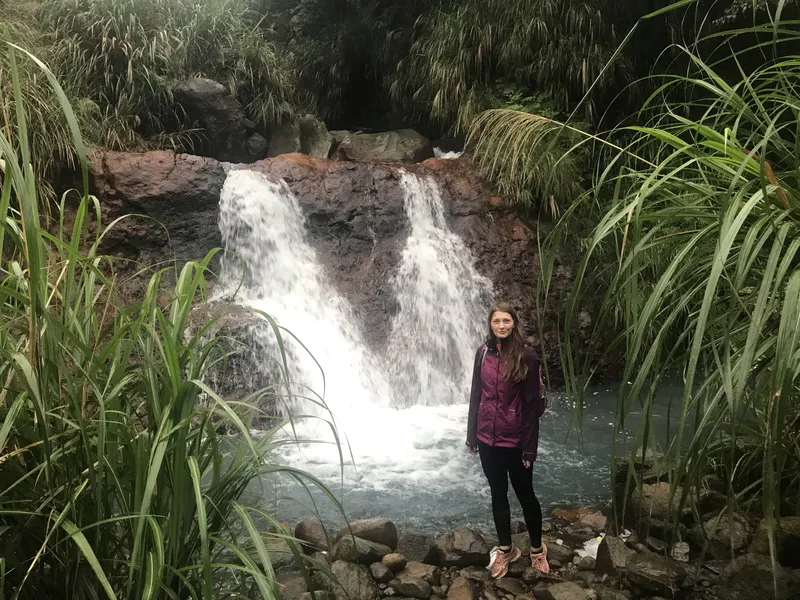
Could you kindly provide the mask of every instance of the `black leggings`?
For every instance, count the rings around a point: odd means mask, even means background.
[[[512,545],[511,532],[511,513],[508,497],[508,483],[509,477],[516,495],[522,506],[525,521],[533,548],[541,547],[542,540],[542,509],[533,489],[532,468],[525,468],[522,461],[522,450],[518,448],[508,448],[491,446],[479,441],[478,445],[481,464],[490,486],[493,514],[500,546],[508,546]]]

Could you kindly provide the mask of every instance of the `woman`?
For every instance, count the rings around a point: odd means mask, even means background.
[[[509,478],[522,507],[531,542],[531,565],[536,570],[548,574],[547,549],[542,540],[542,512],[532,484],[532,464],[537,457],[539,423],[545,404],[539,359],[533,348],[526,346],[516,312],[509,304],[499,303],[491,309],[488,320],[489,330],[487,340],[476,353],[472,382],[466,444],[471,454],[478,454],[491,491],[492,507],[499,543],[492,551],[489,568],[492,577],[501,578],[507,573],[509,565],[521,556],[521,551],[511,543],[511,515],[508,497]]]

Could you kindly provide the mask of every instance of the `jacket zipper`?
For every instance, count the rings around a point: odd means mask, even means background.
[[[500,360],[500,354],[498,351],[498,361],[496,371],[495,390],[496,394],[494,419],[493,420],[493,444],[496,443],[496,424],[497,414],[499,410],[499,382]]]

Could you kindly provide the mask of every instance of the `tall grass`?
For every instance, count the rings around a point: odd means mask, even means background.
[[[598,362],[615,353],[625,355],[616,408],[614,454],[626,454],[625,435],[633,434],[640,449],[659,444],[667,454],[675,520],[690,505],[698,519],[705,517],[696,501],[705,496],[714,479],[724,482],[727,509],[762,513],[775,557],[777,524],[783,515],[800,515],[800,178],[799,54],[800,22],[782,17],[783,2],[777,3],[768,23],[717,34],[689,47],[675,46],[689,66],[683,75],[654,76],[655,90],[641,108],[639,125],[621,128],[601,136],[588,136],[578,144],[597,143],[595,185],[568,208],[544,245],[540,288],[549,290],[552,267],[562,243],[577,224],[592,218],[593,230],[583,243],[571,293],[564,299],[561,356],[568,391],[576,400],[576,420],[580,422],[585,393]],[[511,153],[531,155],[519,160],[520,169],[535,158],[537,149],[571,128],[519,113],[502,111],[482,116],[484,143],[505,144]],[[660,395],[678,379],[681,398],[669,406],[678,423],[663,437],[654,427],[654,411]],[[597,301],[599,287],[606,287],[589,340],[576,339],[581,310]],[[629,467],[624,498],[640,483],[634,469]],[[728,50],[710,61],[694,51],[705,48]],[[630,423],[633,414],[642,414],[641,424],[632,430]],[[612,466],[611,486],[617,482],[616,466]],[[620,517],[627,506],[615,505]]]
[[[214,337],[206,335],[213,321],[192,329],[188,325],[193,307],[205,297],[205,272],[213,254],[183,267],[164,302],[161,271],[153,276],[139,305],[124,306],[118,297],[113,259],[98,254],[99,243],[115,222],[87,233],[90,220],[99,226],[100,204],[85,194],[74,212],[61,209],[56,226],[47,228],[40,216],[19,57],[51,86],[70,131],[86,184],[87,172],[77,118],[51,71],[9,41],[1,44],[13,81],[16,144],[0,130],[0,249],[0,598],[127,598],[132,600],[170,598],[280,597],[269,553],[270,542],[255,523],[271,522],[271,515],[240,503],[246,484],[261,474],[283,471],[300,478],[302,474],[269,462],[269,451],[277,442],[273,431],[254,440],[241,416],[248,403],[225,402],[203,382],[206,371],[223,358]],[[235,429],[237,436],[221,441],[217,429]],[[301,557],[291,538],[285,547]]]
[[[199,76],[215,79],[226,85],[243,106],[248,117],[263,130],[294,112],[294,80],[282,54],[266,37],[257,15],[244,0],[209,0],[199,4],[193,0],[40,0],[24,3],[0,0],[1,21],[9,25],[17,43],[41,57],[62,83],[89,143],[117,150],[141,150],[169,147],[179,150],[191,150],[202,138],[171,97],[171,87],[182,79]],[[50,176],[59,165],[77,161],[65,123],[50,89],[39,72],[22,67],[20,81],[27,98],[30,119],[29,142],[35,150],[36,170]],[[13,132],[14,108],[8,62],[0,59],[0,123]]]
[[[800,188],[798,184],[800,115],[797,110],[800,57],[790,52],[800,37],[800,22],[779,21],[717,38],[730,48],[743,39],[766,40],[749,52],[761,52],[762,64],[751,72],[742,70],[734,77],[720,75],[720,69],[741,65],[739,55],[714,65],[682,47],[693,68],[688,76],[667,76],[642,111],[649,123],[619,132],[634,139],[599,172],[596,188],[568,211],[562,226],[595,202],[605,207],[592,234],[566,305],[563,345],[567,378],[580,407],[597,353],[580,363],[572,331],[582,304],[597,292],[590,266],[596,253],[609,246],[616,251],[609,284],[591,343],[597,343],[611,326],[622,332],[615,345],[626,354],[618,400],[616,423],[619,431],[626,429],[631,413],[640,411],[645,417],[637,434],[638,443],[647,448],[655,437],[651,419],[656,398],[673,375],[681,375],[681,400],[671,408],[679,419],[665,449],[672,457],[670,480],[678,507],[704,495],[707,475],[716,475],[725,482],[728,509],[760,510],[767,523],[774,556],[775,525],[783,514],[800,515]]]

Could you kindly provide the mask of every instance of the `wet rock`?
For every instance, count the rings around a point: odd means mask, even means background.
[[[172,92],[175,101],[183,107],[190,119],[199,123],[203,129],[209,145],[210,154],[220,160],[239,162],[248,162],[264,157],[260,152],[253,154],[244,151],[253,124],[246,119],[242,107],[226,86],[218,82],[204,78],[192,78],[180,82],[173,86]],[[254,149],[263,151],[263,147]]]
[[[640,589],[654,594],[672,598],[680,588],[687,575],[683,567],[677,563],[654,554],[645,553],[632,556],[628,561],[626,571],[626,576],[629,583]]]
[[[554,559],[549,559],[548,557],[548,562],[552,570],[562,569],[563,565],[560,560]]]
[[[620,590],[607,587],[598,587],[596,590],[597,600],[631,600],[631,592],[627,590]]]
[[[300,143],[300,152],[315,158],[328,158],[334,141],[324,122],[311,115],[306,115],[299,121]]]
[[[282,534],[266,534],[263,538],[264,544],[270,555],[270,559],[274,568],[280,570],[294,565],[296,560],[293,552],[292,547],[298,545],[292,540],[282,536]],[[298,552],[301,549],[297,548]]]
[[[594,532],[599,533],[606,530],[607,524],[607,518],[600,510],[585,508],[580,508],[576,509],[555,509],[551,512],[555,517],[563,519],[579,527],[588,527]]]
[[[448,591],[447,596],[447,600],[478,600],[478,594],[477,589],[473,581],[465,577],[457,577]]]
[[[420,578],[411,577],[407,576],[401,576],[392,581],[391,585],[397,592],[400,596],[422,600],[427,600],[431,594],[431,587],[429,583]]]
[[[736,513],[732,515],[722,514],[707,520],[701,525],[697,525],[690,530],[689,539],[700,549],[705,548],[707,556],[711,558],[732,558],[747,545],[752,531],[749,521],[745,516]]]
[[[733,560],[721,570],[718,583],[710,588],[709,592],[721,600],[744,600],[765,599],[785,600],[798,597],[800,593],[800,581],[784,568],[778,567],[773,582],[773,572],[770,558],[766,556],[753,554],[746,554]]]
[[[518,520],[512,523],[512,534],[518,534],[527,532],[527,527],[524,521]]]
[[[359,133],[353,133],[344,137],[338,145],[337,152],[340,159],[362,162],[391,163],[417,163],[433,157],[433,151],[428,139],[415,131],[408,129],[369,134]]]
[[[600,576],[591,571],[578,571],[571,573],[565,577],[566,580],[578,583],[583,587],[590,588],[600,581]]]
[[[370,565],[370,569],[373,579],[380,583],[387,583],[394,578],[393,574],[389,567],[388,567],[382,563],[377,562]]]
[[[335,583],[331,589],[335,600],[377,600],[379,596],[379,590],[370,573],[369,569],[365,566],[342,561],[335,561],[331,568]]]
[[[393,573],[397,573],[401,571],[405,568],[408,563],[406,557],[401,554],[397,553],[390,553],[383,557],[382,562],[385,566],[389,568]]]
[[[413,561],[431,564],[436,562],[438,557],[437,553],[435,540],[431,537],[419,532],[411,531],[403,531],[400,535],[397,544],[397,553],[401,554],[406,557],[409,561]]]
[[[311,519],[306,519],[297,524],[294,531],[294,537],[303,542],[302,546],[306,554],[312,554],[316,551],[321,550],[327,550],[328,546],[328,542],[324,529],[320,523]]]
[[[781,564],[787,567],[800,568],[800,517],[782,517],[779,528],[776,525],[778,557]],[[766,521],[762,520],[757,529],[753,540],[749,548],[749,552],[757,554],[769,555],[768,530]]]
[[[648,549],[656,553],[661,554],[666,550],[666,544],[663,540],[650,536],[645,539],[645,544]]]
[[[657,519],[666,521],[678,506],[682,493],[682,488],[677,488],[670,502],[670,485],[667,481],[642,485],[634,491],[631,497],[631,506],[636,514],[647,516]],[[691,515],[691,508],[687,502],[683,509],[683,514]]]
[[[488,563],[489,553],[489,548],[481,534],[473,529],[462,527],[437,539],[436,544],[440,565],[447,566],[465,567],[470,566],[482,566]]]
[[[331,600],[332,597],[329,591],[323,590],[313,590],[315,591],[306,592],[300,596],[300,600]]]
[[[384,349],[393,321],[385,318],[396,300],[388,275],[396,271],[408,232],[400,175],[396,166],[326,160],[293,153],[247,165],[272,181],[284,180],[305,215],[308,238],[333,286],[371,326],[365,332],[365,342],[372,351]],[[165,151],[141,153],[95,151],[90,160],[90,190],[100,201],[103,223],[128,215],[104,237],[100,252],[127,258],[128,271],[120,276],[119,292],[127,302],[141,298],[146,290],[145,278],[137,275],[143,265],[163,264],[165,257],[179,269],[189,260],[195,260],[223,244],[218,226],[220,193],[229,167],[213,159]],[[494,194],[470,159],[442,160],[430,159],[421,164],[404,166],[407,171],[435,180],[440,190],[447,222],[472,253],[477,271],[493,281],[496,294],[517,306],[522,320],[536,323],[536,297],[520,281],[519,272],[536,272],[540,261],[535,231],[500,197]],[[558,311],[554,308],[543,315],[544,354],[551,360],[551,374],[558,373]],[[566,262],[554,269],[549,306],[557,306],[557,299],[571,289],[573,277],[571,267]],[[435,556],[416,556],[401,548],[400,552],[410,559],[431,562]],[[210,267],[215,273],[219,271],[219,254]],[[264,385],[236,394],[241,397]],[[365,280],[376,284],[363,286]]]
[[[594,600],[594,594],[588,590],[584,589],[574,582],[562,582],[547,587],[541,590],[535,591],[535,597],[539,600]]]
[[[396,527],[390,520],[386,519],[377,518],[355,521],[350,524],[348,529],[347,525],[338,531],[337,540],[342,539],[352,534],[353,536],[388,547],[391,551],[397,548],[398,538]]]
[[[272,158],[286,154],[301,152],[301,134],[299,121],[291,120],[276,127],[272,132],[267,157]]]
[[[489,581],[490,577],[489,571],[487,569],[479,567],[469,567],[462,569],[459,573],[460,577],[464,577],[476,582],[484,582]]]
[[[365,565],[370,565],[376,562],[380,562],[384,556],[390,553],[390,549],[386,546],[381,545],[364,539],[348,536],[339,540],[333,547],[331,553],[331,560],[336,561],[343,561]]]
[[[517,561],[512,562],[509,566],[508,570],[507,577],[516,578],[518,579],[522,577],[525,569],[531,565],[530,561],[527,554],[523,554]]]
[[[547,551],[548,559],[554,559],[564,564],[571,563],[574,553],[573,549],[563,544],[553,542],[547,544]]]
[[[580,545],[594,538],[596,534],[593,528],[586,526],[569,526],[564,531],[564,537]]]
[[[599,573],[615,576],[622,574],[626,569],[628,560],[634,553],[625,543],[621,538],[614,536],[606,535],[599,546],[596,561],[596,568]]]
[[[485,600],[501,600],[501,596],[498,592],[494,583],[490,582],[491,583],[487,584],[483,591],[482,598]]]
[[[292,577],[283,578],[278,580],[278,586],[280,591],[280,595],[283,600],[300,600],[307,591],[307,584],[305,578],[300,576],[290,576]]]
[[[414,561],[407,563],[405,569],[400,572],[397,577],[399,579],[406,578],[421,579],[427,582],[432,586],[438,586],[441,582],[441,572],[438,567]]]
[[[512,541],[513,545],[520,549],[521,553],[521,560],[528,557],[530,553],[531,549],[531,545],[530,536],[526,533],[512,534]]]
[[[510,578],[500,578],[496,583],[496,587],[500,590],[504,591],[515,596],[523,594],[525,590],[523,586],[519,580]]]
[[[577,566],[579,570],[584,571],[591,571],[595,570],[596,564],[596,560],[590,556],[585,556],[580,559]]]

